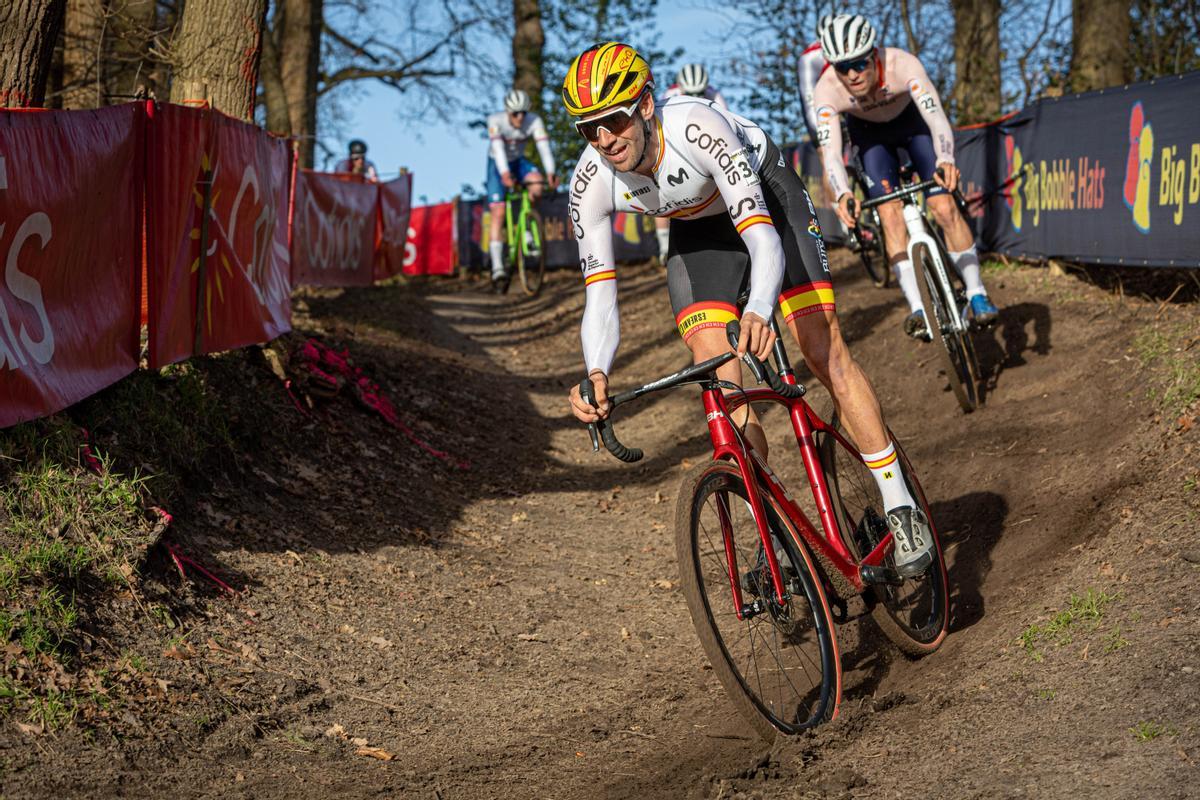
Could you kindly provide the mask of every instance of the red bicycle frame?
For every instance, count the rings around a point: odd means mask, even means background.
[[[861,593],[866,586],[861,573],[862,566],[879,566],[892,547],[892,534],[888,532],[870,554],[857,562],[844,543],[813,437],[814,430],[832,435],[852,453],[859,452],[839,432],[817,416],[803,398],[787,399],[769,389],[750,389],[727,396],[717,386],[707,386],[703,392],[703,402],[712,442],[714,460],[729,460],[736,464],[745,484],[752,516],[757,526],[775,593],[775,602],[786,605],[782,576],[770,535],[765,508],[758,487],[765,487],[788,516],[788,520],[809,546],[840,572],[856,593]],[[787,407],[824,533],[818,532],[771,469],[734,428],[729,415],[743,406],[758,402],[774,402]],[[743,601],[728,508],[718,503],[729,576],[737,618],[743,620],[748,611]]]

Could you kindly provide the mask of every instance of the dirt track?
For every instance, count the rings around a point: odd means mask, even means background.
[[[863,622],[841,631],[847,696],[839,719],[812,735],[766,747],[730,709],[701,652],[677,584],[671,523],[682,469],[707,455],[695,392],[684,390],[644,403],[618,422],[624,438],[648,453],[634,468],[590,452],[585,433],[565,417],[564,394],[579,372],[577,327],[582,298],[574,275],[555,275],[541,299],[497,298],[461,288],[428,295],[404,286],[314,295],[302,300],[298,328],[341,344],[388,389],[422,436],[473,463],[464,473],[422,454],[393,430],[339,398],[328,416],[306,423],[278,392],[263,423],[283,426],[273,446],[244,460],[237,483],[216,482],[176,510],[175,541],[215,563],[246,592],[236,603],[207,595],[175,610],[188,636],[169,658],[166,630],[123,633],[168,683],[164,700],[134,709],[119,737],[64,733],[4,752],[3,796],[360,797],[468,798],[797,797],[1186,797],[1199,776],[1200,635],[1195,557],[1197,494],[1183,480],[1195,471],[1195,431],[1176,435],[1153,412],[1130,344],[1140,327],[1154,323],[1155,305],[1117,299],[1074,279],[1024,269],[990,276],[1005,324],[979,344],[990,382],[986,408],[964,417],[938,375],[935,353],[902,337],[899,294],[875,290],[845,267],[835,277],[843,326],[925,484],[949,554],[953,633],[937,655],[909,663]],[[615,385],[647,380],[685,363],[660,272],[646,266],[622,271],[622,339]],[[1100,618],[1024,650],[1017,638],[1090,589],[1116,595]],[[796,489],[803,489],[778,440],[772,458]],[[1149,721],[1168,732],[1142,742],[1129,729]],[[364,746],[396,757],[379,761]]]

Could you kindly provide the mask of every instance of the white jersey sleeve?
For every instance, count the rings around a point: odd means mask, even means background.
[[[838,102],[839,98],[832,85],[836,80],[831,70],[817,82],[813,97],[813,103],[816,107],[816,117],[817,145],[820,149],[824,171],[835,199],[839,199],[845,194],[850,192],[849,181],[843,161],[843,149],[842,132]]]
[[[906,52],[897,52],[896,63],[901,67],[907,88],[930,131],[938,163],[954,163],[954,140],[953,129],[945,112],[936,89],[918,58]]]
[[[488,132],[490,153],[498,171],[502,175],[510,173],[502,126],[503,115],[495,114],[488,117]]]
[[[814,94],[817,83],[820,78],[826,62],[819,45],[810,45],[801,56],[798,67],[799,90],[808,130],[815,133],[818,129]]]
[[[540,116],[535,116],[531,125],[531,133],[544,168],[548,177],[555,175],[555,161],[550,147],[548,134],[544,123]]]
[[[751,262],[749,296],[745,311],[769,320],[773,314],[784,276],[784,256],[782,243],[777,233],[760,186],[760,179],[752,163],[748,146],[741,145],[737,132],[723,113],[705,104],[696,103],[688,114],[684,140],[691,144],[688,154],[697,166],[712,175],[731,218],[749,253]]]
[[[582,350],[587,371],[600,370],[607,375],[610,371],[620,341],[620,331],[611,217],[613,212],[610,169],[600,163],[600,156],[589,147],[580,159],[569,182],[569,217],[578,246],[581,268],[585,284],[585,305],[581,327]]]

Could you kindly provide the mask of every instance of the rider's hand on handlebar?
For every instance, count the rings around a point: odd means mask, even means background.
[[[767,321],[755,313],[747,312],[741,319],[741,327],[737,351],[739,357],[744,356],[748,351],[760,360],[764,360],[769,357],[776,339],[775,333],[771,329]]]
[[[500,175],[502,183],[506,189],[511,189],[515,187],[516,183],[512,173],[508,172],[505,172]]]
[[[835,211],[840,220],[850,229],[856,228],[857,222],[857,204],[852,193],[847,192],[840,197],[837,202],[835,207]]]
[[[588,377],[592,380],[596,402],[599,408],[594,407],[581,396],[579,386],[575,385],[570,389],[569,398],[572,412],[577,419],[585,423],[592,423],[608,417],[611,410],[607,391],[608,383],[606,374],[597,369],[592,371]]]
[[[947,162],[943,162],[938,164],[936,173],[934,177],[938,184],[949,192],[953,192],[958,188],[959,184],[960,173],[957,167],[953,164]]]

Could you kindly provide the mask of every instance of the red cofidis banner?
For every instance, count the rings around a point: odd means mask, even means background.
[[[154,368],[202,353],[215,352],[268,341],[290,330],[290,275],[287,224],[291,156],[285,140],[265,135],[259,128],[211,110],[161,104],[150,113],[146,154],[147,251],[150,363]]]
[[[292,280],[295,285],[338,286],[367,286],[373,282],[377,216],[378,186],[356,176],[300,170],[298,177],[294,202],[292,244]]]
[[[119,380],[136,368],[139,324],[140,226],[144,110],[140,103],[88,111],[0,112],[0,257],[5,265],[0,277],[0,428],[56,412]]]

